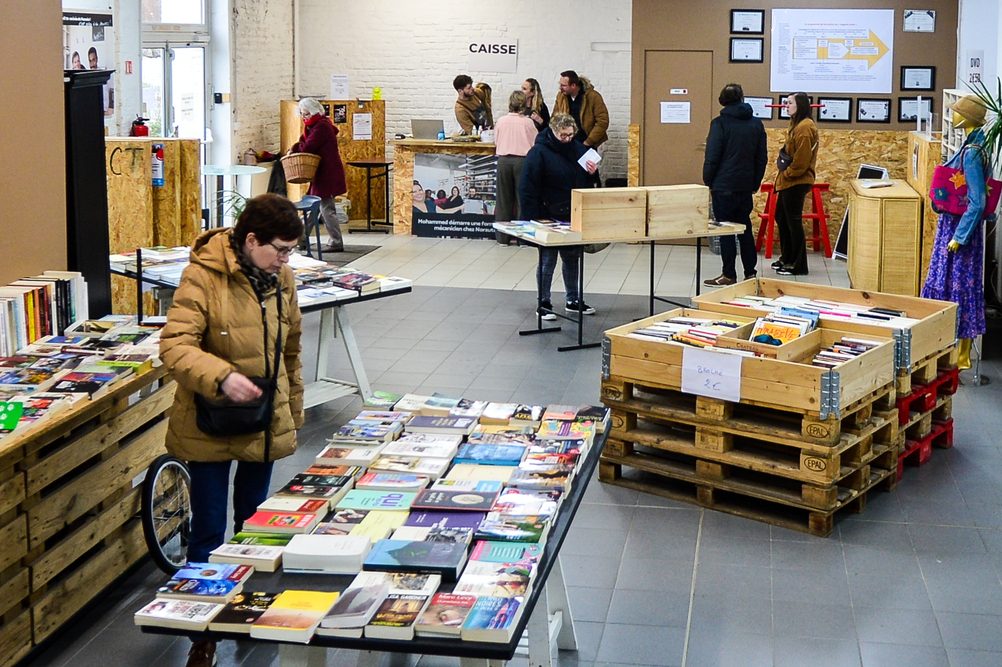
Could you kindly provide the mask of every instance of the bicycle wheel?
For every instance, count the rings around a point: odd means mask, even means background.
[[[173,456],[164,454],[158,457],[149,466],[143,486],[141,516],[144,535],[151,556],[158,567],[169,574],[173,574],[186,564],[191,522],[190,475],[184,463]]]

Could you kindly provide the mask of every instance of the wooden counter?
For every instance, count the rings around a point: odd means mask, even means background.
[[[403,139],[394,141],[393,190],[393,229],[395,234],[410,234],[412,214],[411,192],[414,175],[414,156],[420,153],[435,153],[457,155],[493,155],[495,151],[495,143],[443,141],[435,140]]]
[[[891,187],[863,188],[860,179],[850,181],[849,210],[849,243],[848,272],[853,289],[914,296],[919,294],[919,286],[921,251],[922,197],[902,179],[894,179]]]

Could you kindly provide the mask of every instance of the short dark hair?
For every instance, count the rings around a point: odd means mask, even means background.
[[[718,100],[719,104],[723,106],[743,102],[744,98],[743,94],[743,90],[740,84],[734,83],[729,83],[723,87],[719,95]]]
[[[574,70],[567,70],[560,73],[560,77],[566,77],[569,84],[580,86],[581,84],[579,76]]]
[[[804,92],[797,92],[792,94],[797,104],[797,110],[791,119],[791,125],[795,125],[804,119],[812,117],[813,110],[811,104],[809,96]]]
[[[247,201],[233,228],[233,236],[241,248],[250,232],[254,234],[259,243],[266,244],[277,238],[283,240],[300,239],[304,230],[304,224],[293,204],[285,197],[270,192],[252,198]]]
[[[455,77],[453,83],[454,89],[457,91],[464,89],[467,86],[472,84],[473,82],[472,78],[468,75],[462,74]]]

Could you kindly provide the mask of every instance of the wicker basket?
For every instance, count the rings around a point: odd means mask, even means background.
[[[321,159],[320,156],[309,153],[291,153],[281,158],[281,162],[284,169],[287,182],[297,184],[306,183],[312,180],[315,175],[316,171]]]

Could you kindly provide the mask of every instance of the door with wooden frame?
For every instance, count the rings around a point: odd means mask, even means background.
[[[712,51],[699,51],[647,50],[645,54],[644,68],[641,185],[662,185],[692,183],[702,183],[702,166],[709,123],[718,107],[715,93],[712,89]],[[663,101],[689,102],[689,123],[661,123],[661,105]]]

